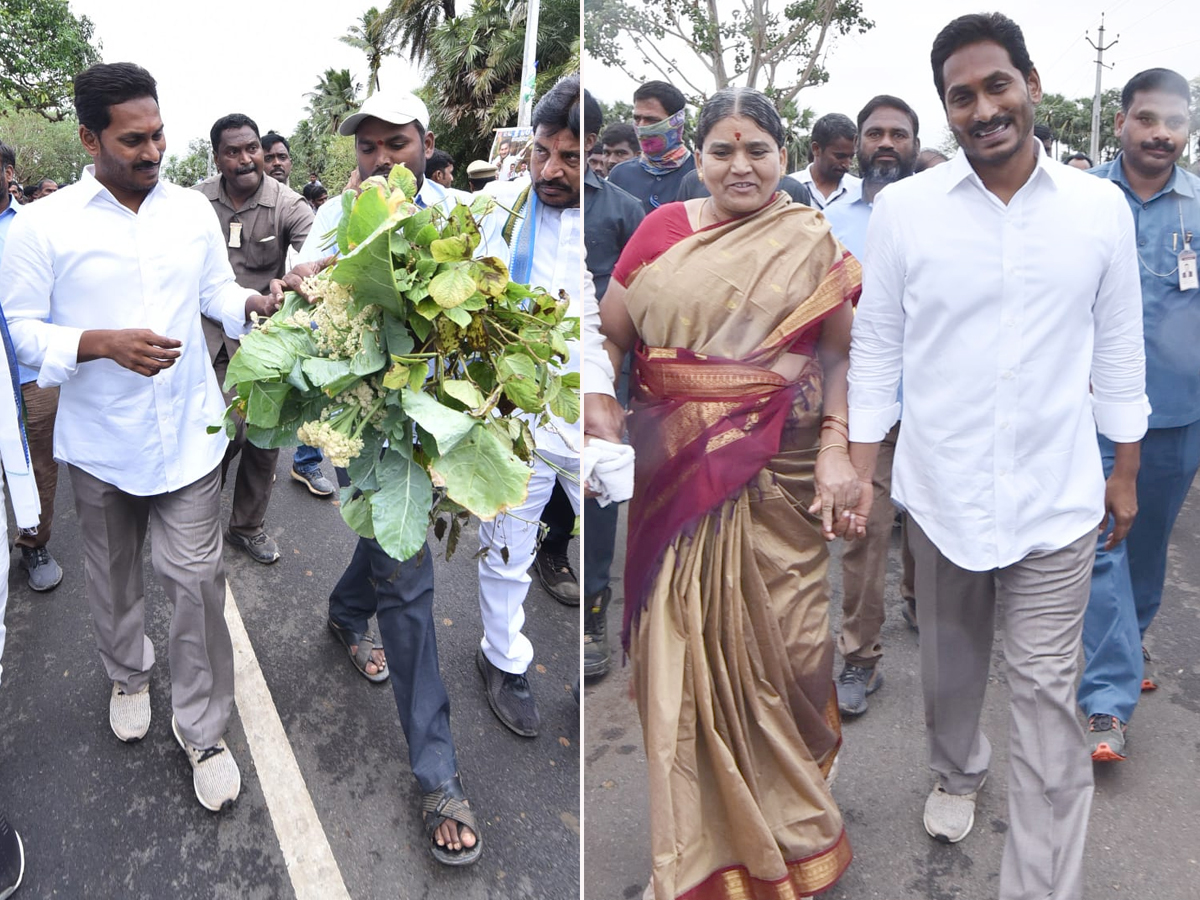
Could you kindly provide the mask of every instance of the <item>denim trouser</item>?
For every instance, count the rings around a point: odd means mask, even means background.
[[[1171,531],[1200,464],[1200,421],[1183,427],[1150,429],[1143,440],[1137,484],[1138,514],[1125,540],[1111,551],[1102,550],[1107,531],[1100,537],[1083,634],[1085,666],[1077,698],[1085,715],[1110,714],[1128,723],[1140,696],[1143,675],[1142,640],[1161,603]],[[1106,478],[1112,472],[1115,450],[1111,440],[1099,437]]]
[[[423,793],[432,791],[459,771],[450,726],[450,703],[439,670],[433,613],[434,569],[432,553],[427,544],[416,556],[398,563],[375,540],[360,537],[351,561],[329,598],[329,617],[338,624],[364,634],[370,615],[376,615],[401,724],[408,744],[411,769]]]
[[[293,467],[296,471],[301,472],[317,468],[323,460],[321,449],[301,444],[296,449],[293,460]]]

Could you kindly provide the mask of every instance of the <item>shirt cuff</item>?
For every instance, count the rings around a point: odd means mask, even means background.
[[[247,320],[245,305],[247,301],[255,292],[237,285],[236,290],[230,290],[230,294],[222,305],[222,326],[226,335],[232,339],[239,340],[253,327],[253,323]]]
[[[50,331],[44,356],[40,364],[37,381],[38,387],[47,388],[61,385],[74,375],[78,368],[78,348],[84,329],[65,326],[54,326]]]
[[[612,373],[608,368],[586,357],[582,369],[582,385],[584,394],[593,393],[604,394],[615,398],[615,394]]]
[[[1099,432],[1115,443],[1132,443],[1140,441],[1145,435],[1148,425],[1148,417],[1152,408],[1145,394],[1140,401],[1113,402],[1097,400],[1093,395],[1093,415]]]
[[[901,406],[898,401],[884,408],[872,410],[851,407],[848,412],[849,430],[849,439],[855,443],[877,443],[883,440],[900,417]]]

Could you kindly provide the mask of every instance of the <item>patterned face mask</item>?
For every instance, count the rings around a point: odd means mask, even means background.
[[[659,122],[644,126],[636,126],[639,144],[642,151],[640,159],[641,165],[652,174],[662,174],[675,170],[685,163],[692,154],[683,143],[683,132],[686,119],[686,111],[683,109]]]

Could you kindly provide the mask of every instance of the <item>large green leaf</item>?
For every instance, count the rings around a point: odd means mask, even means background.
[[[471,273],[476,283],[479,292],[486,296],[497,298],[504,296],[509,280],[509,270],[503,261],[496,257],[486,257],[474,261],[471,268]]]
[[[351,459],[347,467],[347,474],[356,487],[364,491],[371,491],[378,490],[380,486],[377,476],[376,466],[383,450],[384,436],[373,428],[366,428],[362,433],[361,437],[364,443],[363,449],[358,456]]]
[[[378,371],[385,366],[388,360],[383,351],[380,335],[372,330],[365,330],[362,334],[362,339],[360,348],[350,360],[350,371],[356,375],[365,376]]]
[[[304,374],[311,380],[313,384],[319,387],[329,396],[333,396],[347,388],[359,380],[360,376],[354,374],[351,370],[350,362],[345,360],[333,360],[322,358],[309,358],[304,361],[302,366]]]
[[[412,335],[402,319],[385,312],[382,317],[382,332],[387,353],[394,356],[402,356],[413,351],[415,344]]]
[[[342,206],[342,215],[339,220],[337,231],[337,243],[339,254],[344,256],[350,252],[351,248],[348,237],[353,209],[356,198],[356,194],[352,191],[347,190],[341,194],[340,199]]]
[[[470,263],[465,262],[450,265],[430,281],[428,289],[431,297],[443,308],[451,308],[461,304],[476,292],[476,284],[470,273]]]
[[[224,389],[229,390],[236,384],[260,380],[276,380],[289,374],[298,357],[309,355],[314,350],[311,337],[301,328],[274,326],[268,331],[253,329],[242,337],[239,349],[230,361],[227,370]]]
[[[432,470],[444,485],[447,496],[481,519],[490,520],[500,513],[518,506],[526,500],[531,469],[514,455],[496,435],[478,422],[467,437],[433,463]]]
[[[358,534],[367,538],[374,538],[375,534],[373,522],[373,508],[371,502],[372,493],[365,492],[342,500],[340,507],[341,515],[350,528]]]
[[[439,453],[444,455],[468,435],[476,425],[476,421],[469,416],[444,405],[430,395],[418,390],[404,390],[401,394],[402,405],[405,412],[435,439]]]
[[[550,411],[569,423],[577,423],[580,413],[580,400],[578,392],[574,390],[563,388],[549,402]]]
[[[257,447],[265,449],[272,449],[297,446],[299,442],[296,437],[296,426],[286,427],[262,428],[252,425],[246,425],[246,439]]]
[[[347,235],[349,248],[353,250],[370,238],[388,218],[389,211],[386,195],[381,188],[370,186],[361,191],[351,213]]]
[[[470,259],[472,248],[469,235],[456,235],[451,237],[435,239],[430,246],[430,251],[434,260],[441,262],[459,261]]]
[[[461,403],[468,409],[477,409],[484,405],[484,397],[476,386],[467,381],[449,380],[444,383],[443,389],[448,396]]]
[[[333,267],[331,277],[335,282],[352,286],[356,301],[376,304],[396,315],[403,315],[404,311],[397,295],[393,277],[392,257],[385,227],[345,256]]]
[[[293,388],[288,382],[273,382],[259,381],[253,383],[247,404],[246,417],[247,422],[263,428],[272,428],[278,426],[280,419],[280,412],[286,397]]]
[[[411,458],[411,449],[392,446],[386,451],[376,466],[380,488],[371,498],[372,515],[375,537],[388,555],[399,561],[407,560],[417,554],[425,544],[432,501],[432,484],[426,471]]]
[[[406,199],[411,200],[415,198],[418,190],[415,175],[403,164],[396,164],[391,170],[388,177],[388,183],[391,188],[400,190]]]

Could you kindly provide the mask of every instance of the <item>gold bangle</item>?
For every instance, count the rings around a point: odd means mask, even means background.
[[[833,421],[842,424],[848,429],[849,425],[848,420],[839,416],[831,414],[828,414],[823,417],[822,422]]]
[[[821,447],[816,455],[818,457],[827,450],[835,448],[841,448],[848,451],[848,445],[839,443],[831,443]]]

